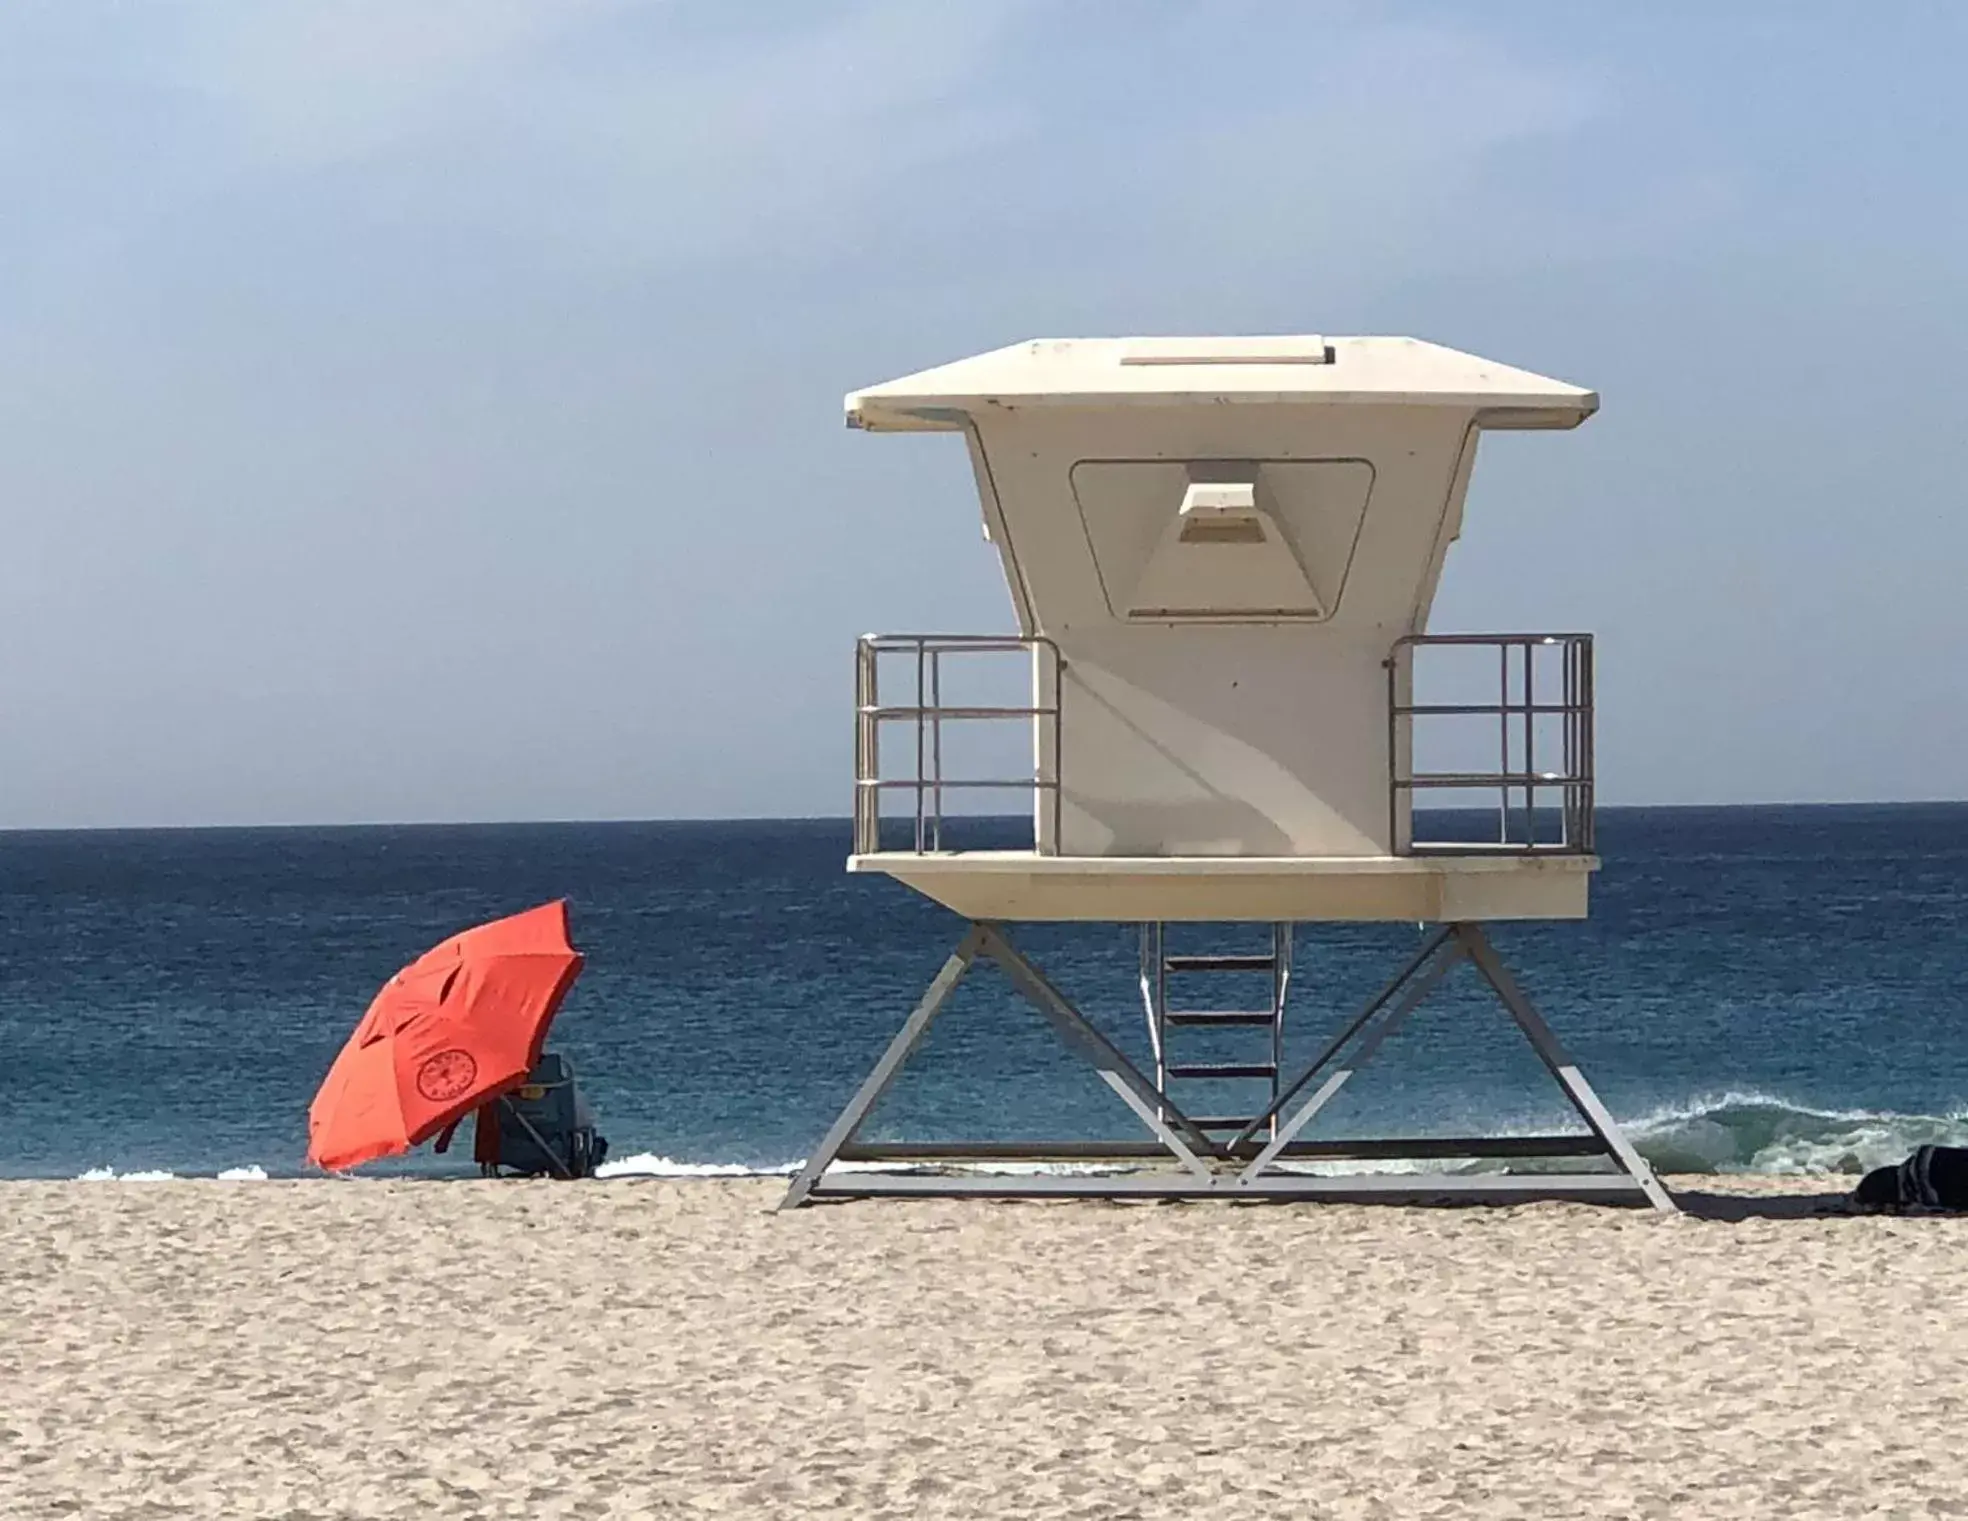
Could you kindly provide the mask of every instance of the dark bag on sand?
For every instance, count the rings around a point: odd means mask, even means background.
[[[1915,1207],[1968,1210],[1968,1148],[1922,1145],[1902,1164],[1879,1168],[1865,1175],[1853,1196],[1858,1205],[1904,1208]]]

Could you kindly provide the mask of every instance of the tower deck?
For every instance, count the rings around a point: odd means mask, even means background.
[[[1098,921],[1131,922],[1292,921],[1436,923],[1530,919],[1577,920],[1587,915],[1589,880],[1599,863],[1593,855],[1461,855],[1330,857],[1150,857],[1045,855],[1034,851],[981,851],[932,854],[886,851],[849,857],[849,872],[886,874],[972,921]]]

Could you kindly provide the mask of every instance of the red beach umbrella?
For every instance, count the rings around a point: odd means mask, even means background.
[[[396,974],[380,991],[332,1066],[309,1108],[309,1162],[333,1171],[406,1151],[451,1125],[479,1105],[519,1085],[538,1062],[549,1024],[584,962],[569,942],[566,903],[558,901],[468,930],[448,940]]]

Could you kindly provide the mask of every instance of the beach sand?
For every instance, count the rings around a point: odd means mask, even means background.
[[[1968,1220],[1813,1217],[1809,1199],[1709,1195],[1698,1219],[1566,1204],[1477,1209],[885,1201],[770,1214],[780,1182],[320,1182],[0,1183],[0,1517],[595,1517],[741,1515],[1131,1517],[1852,1517],[1968,1514],[1956,1443],[1968,1405],[1968,1333],[1957,1313],[1968,1268]]]

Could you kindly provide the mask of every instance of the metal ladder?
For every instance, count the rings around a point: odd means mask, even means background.
[[[1210,1084],[1209,1092],[1222,1093],[1219,1084],[1264,1082],[1264,1102],[1274,1105],[1280,1094],[1283,1016],[1291,978],[1293,939],[1291,923],[1271,924],[1271,950],[1257,953],[1170,953],[1164,923],[1154,922],[1140,926],[1140,984],[1154,1058],[1156,1090],[1177,1102],[1201,1130],[1226,1141],[1249,1126],[1261,1109],[1224,1112],[1220,1098],[1208,1108],[1181,1101],[1170,1090],[1171,1081]],[[1245,989],[1260,975],[1268,977],[1271,990],[1267,1007],[1171,1006],[1169,985],[1172,975],[1187,985],[1207,974],[1232,974]],[[1191,1028],[1219,1031],[1245,1029],[1261,1033],[1262,1046],[1255,1059],[1177,1061],[1170,1056],[1170,1032]],[[1268,1139],[1277,1129],[1276,1115],[1257,1134]]]

